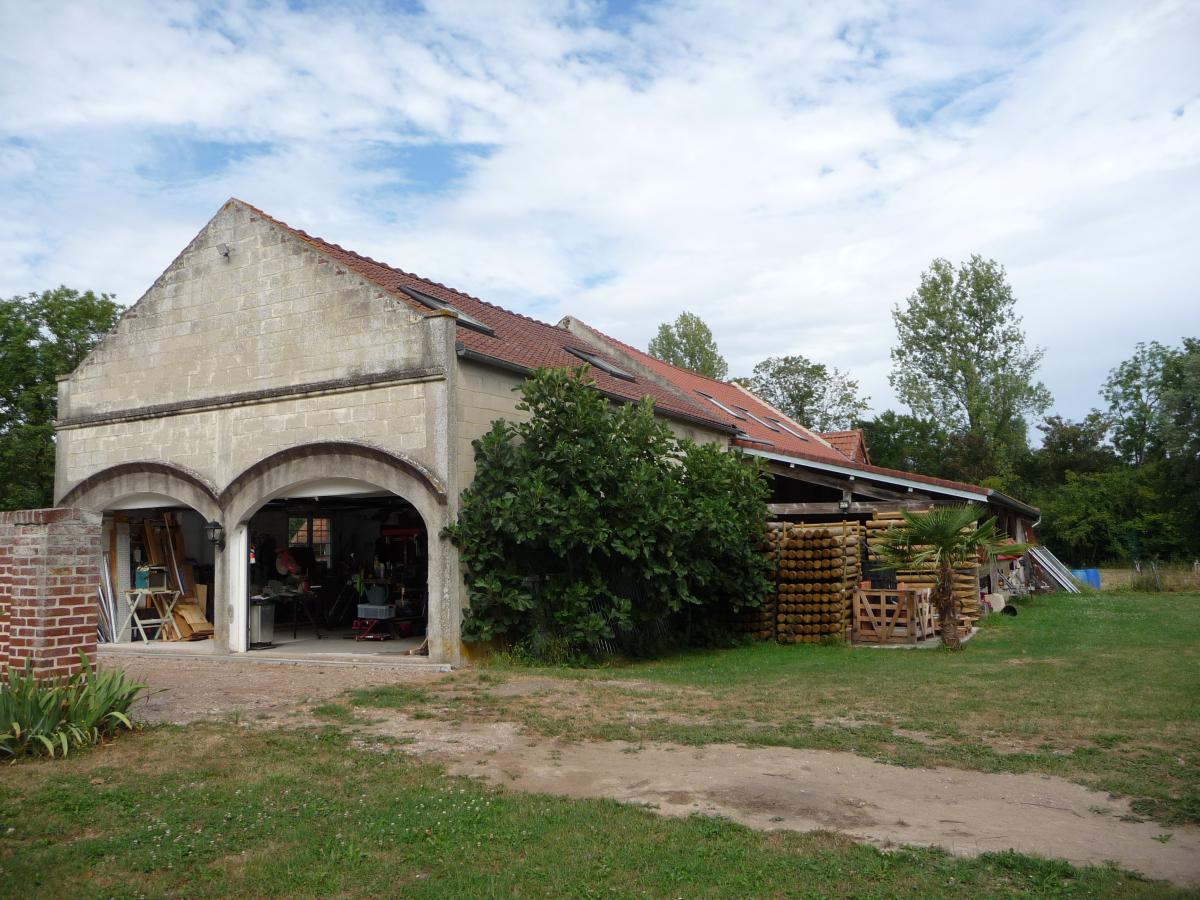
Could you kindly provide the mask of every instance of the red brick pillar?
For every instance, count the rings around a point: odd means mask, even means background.
[[[94,657],[96,649],[96,590],[100,582],[101,546],[101,516],[73,508],[0,512],[0,665],[23,667],[29,660],[39,678],[73,673],[79,668],[79,651]]]

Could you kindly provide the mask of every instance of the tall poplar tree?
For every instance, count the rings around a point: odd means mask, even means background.
[[[1005,271],[997,262],[975,255],[956,269],[945,259],[935,259],[906,303],[892,309],[899,341],[892,351],[893,369],[889,382],[918,419],[937,421],[972,452],[965,454],[965,475],[977,481],[1010,471],[1016,459],[1028,449],[1027,430],[1030,419],[1044,413],[1051,403],[1050,393],[1036,378],[1044,350],[1028,347]]]

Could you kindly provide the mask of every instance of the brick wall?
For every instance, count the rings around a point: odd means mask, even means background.
[[[94,658],[96,647],[96,590],[100,579],[101,516],[68,507],[34,510],[0,512],[0,666],[24,666],[28,659],[40,678],[69,674],[78,668],[80,650]]]

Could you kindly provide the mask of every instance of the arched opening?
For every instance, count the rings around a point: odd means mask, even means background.
[[[181,643],[206,645],[194,649],[211,652],[217,629],[217,549],[206,537],[206,523],[220,512],[214,490],[199,476],[187,470],[157,461],[128,463],[98,472],[66,492],[59,503],[95,511],[103,516],[100,567],[101,578],[97,596],[99,640],[116,648],[133,644],[140,650],[179,650]]]
[[[260,461],[235,478],[220,496],[228,535],[225,559],[229,609],[228,647],[237,652],[261,645],[263,655],[319,655],[425,653],[441,662],[455,659],[458,652],[458,617],[449,586],[457,586],[457,569],[440,533],[447,521],[446,493],[439,480],[416,461],[378,447],[350,442],[324,442],[289,448]]]
[[[339,656],[347,653],[424,654],[428,623],[429,531],[419,510],[408,500],[375,484],[353,478],[337,477],[300,482],[277,490],[245,522],[247,562],[245,592],[248,649],[270,654]]]

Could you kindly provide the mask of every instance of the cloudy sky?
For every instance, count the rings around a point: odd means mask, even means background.
[[[664,2],[171,2],[63,3],[0,1],[0,297],[64,284],[109,291],[133,303],[229,195],[241,197],[299,228],[549,322],[568,312],[643,348],[659,323],[688,308],[710,323],[735,375],[769,355],[800,353],[852,372],[880,410],[895,402],[887,385],[892,305],[911,294],[929,260],[983,254],[1006,265],[1030,339],[1048,350],[1042,374],[1063,414],[1078,417],[1097,402],[1097,385],[1139,340],[1177,341],[1200,332],[1200,6],[1188,0],[1155,2],[835,3]]]

